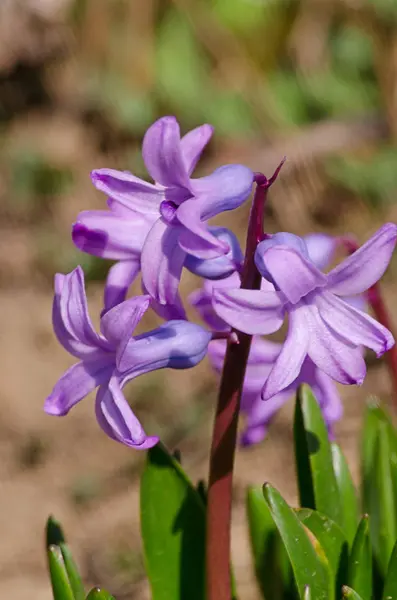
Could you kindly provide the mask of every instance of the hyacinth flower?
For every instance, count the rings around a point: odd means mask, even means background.
[[[352,295],[363,294],[382,277],[390,261],[397,240],[397,225],[390,223],[380,228],[366,243],[327,274],[323,273],[310,258],[304,239],[291,234],[281,233],[270,236],[258,245],[255,255],[255,263],[263,278],[274,285],[274,291],[238,290],[213,290],[213,305],[217,314],[231,326],[249,334],[269,334],[278,330],[288,315],[288,332],[283,347],[272,368],[262,390],[262,399],[269,399],[290,386],[300,375],[307,357],[322,371],[334,380],[347,385],[362,383],[367,372],[362,350],[363,346],[373,350],[378,357],[394,345],[392,333],[374,319],[345,301]]]
[[[106,219],[106,211],[87,211],[80,214],[73,228],[73,238],[76,245],[84,251],[121,261],[113,269],[108,287],[108,307],[115,302],[111,290],[120,298],[141,268],[143,285],[148,294],[161,304],[172,304],[175,300],[182,269],[189,254],[199,259],[209,259],[228,254],[229,244],[209,228],[206,221],[221,212],[234,209],[241,205],[250,193],[253,180],[253,172],[243,165],[228,165],[218,168],[209,176],[193,179],[191,175],[204,148],[212,135],[212,126],[206,125],[196,128],[181,138],[178,122],[174,117],[168,116],[158,120],[149,128],[144,137],[142,153],[147,170],[155,183],[149,183],[136,177],[128,172],[104,168],[93,171],[91,175],[95,188],[107,194],[110,211]]]
[[[133,331],[150,305],[150,296],[134,297],[118,305],[103,315],[100,322],[101,334],[95,332],[88,313],[83,271],[78,267],[68,275],[57,274],[55,278],[55,292],[53,306],[53,325],[55,334],[63,347],[80,361],[64,372],[45,402],[45,410],[48,414],[60,416],[66,415],[70,409],[90,392],[98,388],[95,405],[96,417],[101,427],[110,438],[137,449],[148,449],[158,442],[158,437],[147,436],[142,426],[130,407],[122,392],[122,388],[128,381],[145,373],[163,368],[184,369],[192,367],[199,363],[206,354],[211,334],[198,325],[184,321],[169,321],[157,329],[137,336],[132,336]]]

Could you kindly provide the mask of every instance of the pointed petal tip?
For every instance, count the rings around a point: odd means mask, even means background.
[[[44,412],[49,415],[54,416],[65,416],[69,411],[62,407],[62,400],[58,395],[54,396],[53,394],[47,397],[44,403]]]

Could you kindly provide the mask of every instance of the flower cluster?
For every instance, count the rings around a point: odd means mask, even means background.
[[[83,273],[80,266],[68,275],[56,274],[53,313],[54,331],[59,341],[69,353],[80,360],[59,379],[44,405],[49,414],[64,415],[93,389],[98,388],[95,409],[99,425],[113,439],[141,450],[157,443],[158,437],[148,436],[121,391],[128,381],[144,373],[163,368],[185,369],[194,366],[208,353],[215,370],[221,371],[227,346],[236,342],[230,334],[232,328],[253,336],[242,397],[242,411],[247,418],[242,440],[247,445],[263,439],[270,419],[301,382],[311,383],[329,426],[341,415],[341,403],[334,383],[362,384],[366,371],[362,348],[371,348],[379,357],[395,343],[391,333],[366,313],[364,293],[381,278],[388,265],[397,239],[397,226],[386,224],[359,249],[326,274],[322,271],[332,262],[339,239],[317,233],[303,238],[289,233],[264,234],[255,251],[255,266],[263,279],[260,291],[239,287],[245,259],[236,238],[227,228],[210,226],[208,220],[221,213],[239,207],[249,196],[257,177],[247,166],[226,164],[203,178],[190,177],[212,133],[212,128],[205,124],[182,137],[175,117],[163,117],[150,127],[143,140],[143,158],[153,183],[146,182],[129,173],[105,168],[91,173],[94,186],[106,194],[108,210],[86,211],[79,214],[72,230],[73,242],[83,251],[116,262],[110,267],[106,282],[99,334],[94,330],[88,314]],[[207,328],[188,322],[178,289],[183,267],[204,279],[203,288],[190,296],[190,301],[198,311]],[[150,306],[166,321],[161,327],[140,335],[134,335],[135,328]],[[287,317],[288,332],[282,344],[261,337],[278,331]],[[143,295],[126,299],[129,288],[140,273]]]

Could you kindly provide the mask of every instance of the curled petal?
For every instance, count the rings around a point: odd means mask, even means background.
[[[185,261],[185,267],[193,273],[205,279],[216,280],[226,278],[233,274],[236,270],[240,270],[243,263],[244,257],[237,239],[233,232],[225,228],[219,227],[208,227],[209,231],[219,239],[228,244],[229,250],[227,254],[216,258],[204,260],[188,254]]]
[[[135,260],[131,260],[119,261],[110,268],[108,272],[104,293],[104,312],[106,312],[125,300],[129,288],[140,272],[140,259],[138,258]]]
[[[98,190],[103,192],[110,197],[110,207],[112,207],[112,199],[129,209],[138,213],[158,215],[160,203],[164,200],[164,196],[162,188],[144,181],[134,176],[128,172],[104,168],[92,171],[91,178],[94,185]]]
[[[170,226],[160,218],[153,226],[146,239],[143,249],[141,259],[141,265],[143,285],[149,294],[156,300],[162,304],[172,304],[175,299],[186,254],[178,244],[181,228],[176,226]]]
[[[240,277],[235,273],[228,278],[212,282],[207,280],[204,283],[202,288],[191,293],[188,298],[190,303],[197,311],[208,327],[215,331],[226,331],[230,330],[230,326],[216,314],[212,302],[212,293],[214,289],[226,289],[235,288],[240,285]]]
[[[245,166],[236,164],[237,165],[225,165],[215,170],[211,175],[201,178],[191,180],[191,186],[192,194],[196,197],[196,201],[200,204],[200,212],[202,220],[207,220],[219,213],[237,208],[247,199],[251,191],[253,180],[253,172]]]
[[[280,328],[283,322],[283,305],[279,292],[266,292],[242,289],[223,291],[215,289],[213,293],[213,306],[217,315],[232,327],[248,334],[255,335],[263,335],[275,332]]]
[[[268,400],[292,384],[300,374],[301,368],[308,352],[310,337],[305,318],[305,307],[299,306],[289,312],[289,323],[287,336],[280,353],[276,361],[262,390],[262,396],[263,400]]]
[[[265,278],[267,274],[270,274],[271,280],[275,285],[291,303],[295,304],[312,291],[318,288],[326,286],[326,276],[319,271],[311,262],[293,248],[285,246],[275,246],[266,248],[267,240],[259,244],[255,253],[255,262],[258,269]]]
[[[202,222],[201,217],[201,207],[197,198],[193,198],[182,203],[178,208],[176,213],[179,222],[184,226],[179,237],[179,245],[188,253],[200,259],[213,259],[222,255],[226,255],[230,250],[227,242],[214,235],[206,223]]]
[[[397,226],[391,222],[382,227],[362,246],[356,251],[348,257],[328,274],[328,290],[340,296],[360,294],[366,291],[382,277],[389,263],[396,244],[397,236]]]
[[[163,368],[184,369],[194,366],[200,362],[206,354],[208,345],[211,339],[211,333],[197,325],[186,321],[169,321],[157,329],[136,337],[128,342],[124,352],[117,357],[117,367],[120,373],[124,374],[130,379],[151,371]]]
[[[189,189],[189,177],[185,165],[182,153],[179,125],[175,117],[167,116],[157,120],[147,131],[143,140],[142,153],[147,170],[153,179],[162,185],[168,187],[181,187]]]
[[[308,354],[317,367],[323,371],[333,379],[343,384],[349,385],[356,384],[361,385],[365,377],[366,371],[365,362],[360,349],[340,336],[340,335],[327,325],[320,315],[317,306],[315,304],[308,306],[306,313],[307,326],[310,331],[310,342]]]
[[[187,318],[185,310],[181,299],[179,293],[177,293],[174,300],[173,304],[161,304],[155,300],[151,300],[151,306],[152,310],[164,320],[186,320]]]
[[[134,258],[139,258],[145,239],[151,227],[151,223],[138,213],[128,219],[124,216],[119,216],[109,211],[84,211],[78,215],[77,223],[73,223],[72,234],[73,243],[81,250],[90,254],[107,259],[120,260]]]
[[[120,383],[117,377],[113,377],[110,381],[108,386],[101,386],[98,391],[95,406],[97,421],[106,434],[112,439],[130,447],[140,450],[149,449],[158,443],[159,438],[154,436],[147,436],[141,424],[131,409],[122,392],[123,381]]]
[[[49,414],[59,416],[66,415],[72,407],[98,386],[109,380],[114,369],[114,357],[111,356],[107,357],[103,357],[98,360],[87,362],[80,362],[74,365],[66,371],[56,384],[52,392],[45,401],[44,410]]]
[[[336,296],[328,292],[324,292],[317,295],[315,302],[316,302],[320,315],[326,324],[331,328],[342,338],[346,340],[355,346],[364,346],[373,350],[376,354],[379,357],[394,345],[394,339],[390,331],[371,317],[363,312],[355,308]]]
[[[130,337],[135,328],[150,305],[150,296],[144,295],[131,298],[114,307],[102,316],[100,324],[102,333],[105,337],[112,345],[117,346],[126,336]]]
[[[204,148],[208,143],[213,133],[213,127],[207,123],[192,130],[182,137],[180,144],[181,144],[181,148],[182,156],[186,171],[189,175],[192,173],[197,163]]]
[[[331,263],[338,245],[338,238],[326,234],[318,233],[314,233],[307,235],[303,238],[306,245],[310,260],[314,263],[317,268],[322,271],[327,268],[330,263]]]

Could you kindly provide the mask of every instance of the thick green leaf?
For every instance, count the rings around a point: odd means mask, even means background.
[[[364,511],[370,513],[371,509],[371,499],[373,495],[374,461],[375,453],[375,444],[378,433],[378,428],[380,423],[385,423],[390,424],[387,416],[379,404],[379,401],[375,398],[371,398],[368,402],[364,421],[364,425],[362,433],[361,460],[361,491],[363,507]]]
[[[359,509],[357,495],[346,460],[339,446],[334,442],[331,447],[333,466],[336,479],[339,491],[342,512],[343,524],[343,530],[350,547],[353,542],[359,520]]]
[[[368,515],[364,515],[361,520],[356,533],[349,559],[348,578],[348,584],[361,596],[363,600],[370,600],[372,596],[372,554],[369,533],[369,519]]]
[[[46,547],[53,545],[59,546],[61,543],[65,543],[65,539],[63,531],[61,526],[59,522],[50,515],[47,521],[46,526]]]
[[[294,426],[295,446],[295,452],[297,468],[300,502],[301,506],[305,508],[313,508],[326,515],[343,528],[344,522],[338,486],[333,465],[331,447],[328,436],[328,432],[318,403],[309,386],[303,384],[299,389],[296,405]]]
[[[344,599],[353,600],[363,600],[359,594],[353,589],[347,586],[343,586],[342,591],[343,597]]]
[[[397,543],[396,543],[393,550],[390,560],[387,574],[384,587],[383,596],[383,600],[397,600]]]
[[[54,600],[74,600],[73,592],[69,580],[60,548],[57,546],[51,545],[47,551],[49,570]]]
[[[346,538],[341,528],[328,517],[318,512],[311,509],[297,509],[296,513],[300,521],[311,531],[318,541],[324,552],[332,572],[334,585],[338,588],[345,580],[344,576],[346,572],[348,547]]]
[[[256,575],[258,582],[265,598],[277,600],[286,596],[291,591],[292,575],[289,559],[267,504],[264,499],[262,488],[251,487],[247,490],[246,505],[249,527],[251,547],[253,556]]]
[[[287,504],[278,492],[269,484],[265,484],[263,493],[290,559],[300,597],[303,598],[306,586],[310,586],[312,600],[324,600],[332,597],[332,580],[331,571],[323,550],[316,539],[311,539],[306,530],[294,512]]]
[[[85,591],[77,566],[72,556],[72,554],[66,542],[64,534],[60,523],[51,516],[48,519],[46,527],[46,542],[47,548],[52,545],[60,547],[65,567],[73,593],[75,600],[84,600],[85,596]]]
[[[186,598],[190,600],[202,600],[205,594],[204,590],[205,578],[204,569],[205,547],[205,507],[201,497],[186,476],[180,465],[160,444],[148,451],[146,464],[141,481],[141,525],[146,568],[152,591],[152,600],[182,600]]]
[[[89,593],[87,596],[86,600],[115,600],[113,596],[107,592],[107,591],[100,588],[93,588]]]

